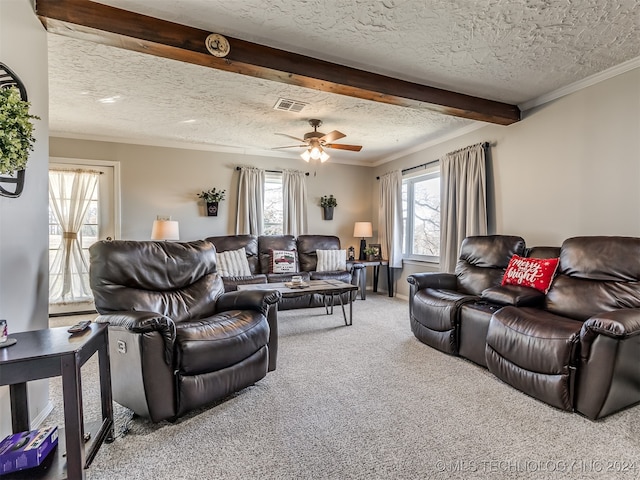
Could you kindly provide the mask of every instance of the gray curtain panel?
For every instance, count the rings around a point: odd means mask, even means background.
[[[449,153],[441,161],[441,228],[440,251],[440,270],[444,272],[453,272],[457,263],[459,248],[463,239],[468,236],[487,234],[486,172],[485,150],[482,143]]]
[[[265,171],[254,167],[240,167],[236,224],[236,234],[243,234],[262,235],[264,223],[263,220],[264,196]]]
[[[378,238],[380,242],[383,255],[388,259],[390,268],[402,268],[403,221],[402,202],[402,172],[398,170],[384,174],[380,178],[379,185],[380,201],[378,233]]]
[[[307,233],[308,229],[307,220],[307,196],[306,177],[304,172],[296,170],[283,170],[283,233],[286,235],[292,235],[296,236]]]

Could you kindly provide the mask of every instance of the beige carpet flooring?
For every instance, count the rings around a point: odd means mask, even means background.
[[[410,332],[407,302],[370,293],[365,301],[355,301],[353,326],[345,327],[338,309],[333,316],[326,316],[321,308],[280,312],[280,351],[277,370],[253,386],[212,407],[194,412],[174,423],[153,424],[139,417],[130,418],[129,411],[116,404],[116,429],[119,435],[115,442],[103,446],[86,474],[92,480],[138,479],[561,479],[640,479],[640,407],[632,408],[597,422],[553,408],[527,396],[494,378],[488,371],[465,360],[440,353],[417,341]],[[98,412],[96,363],[93,359],[82,368],[85,393],[85,417]],[[51,396],[55,409],[46,422],[62,425],[59,381],[51,380]]]

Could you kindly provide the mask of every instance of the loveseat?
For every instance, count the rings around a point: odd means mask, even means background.
[[[236,274],[239,269],[228,274],[223,270],[221,273],[226,292],[235,291],[239,284],[273,283],[290,282],[294,275],[301,276],[303,281],[316,280],[337,280],[358,285],[360,278],[360,272],[364,265],[356,263],[348,267],[344,266],[338,269],[318,271],[319,252],[341,251],[339,237],[327,235],[300,235],[296,237],[291,235],[228,235],[207,237],[206,239],[215,245],[219,257],[228,253],[241,251],[246,258],[246,271],[240,275]],[[325,299],[321,294],[308,294],[293,298],[282,298],[277,305],[279,310],[298,308],[323,307]],[[292,265],[288,272],[274,272],[274,252],[291,252]],[[351,294],[354,300],[357,292],[343,293],[343,302],[347,303]],[[340,252],[346,261],[346,252]]]
[[[410,290],[410,323],[415,336],[424,343],[447,353],[461,356],[489,369],[496,377],[531,396],[562,410],[576,411],[591,419],[598,419],[640,402],[640,238],[622,237],[576,237],[565,240],[561,247],[526,247],[523,238],[510,236],[467,237],[462,243],[460,257],[454,274],[438,273],[422,273],[409,276]],[[558,257],[557,268],[547,288],[541,289],[515,284],[502,285],[507,267],[514,254],[533,263],[546,264]]]

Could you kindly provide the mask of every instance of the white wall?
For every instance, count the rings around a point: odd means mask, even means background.
[[[640,236],[640,69],[635,69],[544,105],[526,113],[522,121],[507,127],[489,126],[377,168],[376,175],[395,169],[401,169],[440,158],[446,153],[479,142],[488,141],[492,143],[488,168],[490,223],[490,233],[521,235],[529,245],[559,245],[568,237],[582,235],[615,235]],[[433,269],[433,265],[407,265],[396,282],[398,293],[408,295],[407,274]]]
[[[48,238],[47,234],[48,182],[48,93],[47,70],[47,43],[45,31],[35,15],[29,0],[1,0],[0,5],[0,60],[16,73],[25,85],[32,105],[30,112],[42,118],[34,122],[36,143],[27,165],[25,187],[21,196],[15,199],[0,196],[0,317],[8,320],[9,334],[22,331],[46,328],[48,323]],[[30,414],[32,422],[41,418],[48,403],[48,381],[29,382],[29,394]],[[0,387],[0,439],[11,432],[11,423],[8,387]]]
[[[321,165],[308,164],[299,159],[251,156],[237,154],[79,140],[51,137],[50,142],[51,157],[120,161],[122,188],[122,239],[149,240],[152,222],[157,215],[169,215],[180,222],[181,241],[235,233],[238,175],[235,166],[244,165],[273,170],[296,169],[311,173],[307,179],[308,197],[309,233],[339,236],[344,247],[351,245],[358,246],[358,239],[353,238],[353,226],[356,221],[371,220],[370,194],[368,180],[372,168],[337,164],[329,161]],[[218,217],[205,217],[204,206],[196,194],[214,187],[227,190],[226,200],[221,203]],[[319,200],[322,195],[336,195],[338,202],[332,222],[323,220]]]

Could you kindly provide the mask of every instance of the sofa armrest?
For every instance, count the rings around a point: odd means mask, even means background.
[[[640,308],[633,309],[621,309],[594,315],[583,323],[580,333],[580,354],[576,390],[577,396],[575,404],[576,410],[593,420],[603,417],[634,404],[640,402],[640,386],[637,369],[638,353],[640,346]]]
[[[415,289],[417,291],[427,288],[453,290],[457,290],[457,278],[455,274],[434,272],[427,272],[423,273],[418,273],[407,276],[407,282],[411,284]]]
[[[111,326],[118,327],[128,330],[134,333],[142,333],[158,332],[164,340],[165,357],[165,361],[168,365],[172,365],[173,355],[173,348],[176,336],[176,328],[172,319],[156,312],[136,311],[121,311],[101,315],[96,318],[96,323],[107,323]]]
[[[268,314],[269,306],[278,302],[281,298],[280,292],[276,290],[241,290],[222,294],[217,300],[216,307],[216,313],[232,310],[252,310],[260,312],[266,317]]]
[[[640,334],[640,308],[634,309],[620,309],[595,315],[584,322],[580,334],[581,342],[589,344],[597,335],[605,335],[609,337],[620,339]]]
[[[367,267],[364,264],[360,263],[355,263],[348,265],[349,269],[349,271],[352,275],[360,270],[361,270]]]

